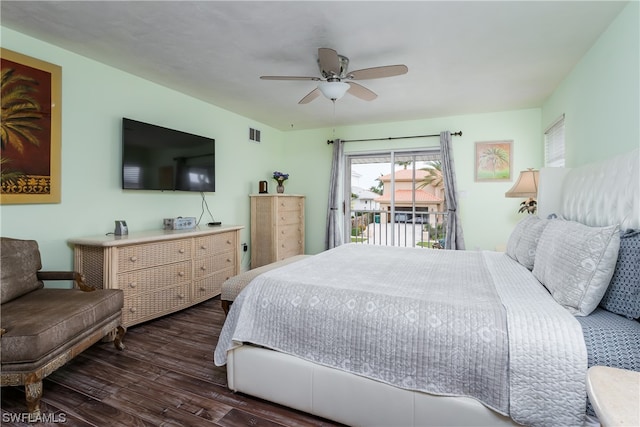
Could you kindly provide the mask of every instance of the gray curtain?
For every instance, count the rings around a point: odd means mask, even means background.
[[[341,203],[342,195],[340,189],[341,176],[344,169],[344,160],[343,156],[344,146],[344,142],[339,139],[333,140],[333,155],[329,191],[326,231],[325,248],[330,249],[343,244],[343,239],[341,207]]]
[[[449,131],[445,131],[440,133],[440,140],[442,160],[442,169],[448,214],[447,218],[445,240],[445,249],[464,250],[465,248],[462,228],[457,208],[458,207],[457,192],[454,165],[452,154],[451,141],[451,135]]]

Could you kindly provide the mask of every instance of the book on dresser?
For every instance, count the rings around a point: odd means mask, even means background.
[[[124,293],[123,326],[127,327],[186,308],[220,294],[222,282],[239,273],[240,265],[239,251],[241,226],[225,226],[212,229],[168,230],[159,230],[136,232],[123,236],[106,235],[68,239],[74,249],[74,269],[84,275],[88,284],[98,288],[122,289]]]
[[[255,268],[297,255],[304,254],[305,246],[305,196],[292,194],[250,194],[251,208],[251,269]]]

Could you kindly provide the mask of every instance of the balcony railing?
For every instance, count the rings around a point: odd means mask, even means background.
[[[351,210],[351,242],[366,244],[396,246],[432,248],[443,248],[447,216],[446,212],[411,212],[397,211],[392,219],[389,211]]]

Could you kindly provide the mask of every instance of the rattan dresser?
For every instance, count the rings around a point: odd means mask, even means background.
[[[202,229],[166,231],[158,230],[132,233],[125,236],[101,236],[69,239],[74,248],[74,269],[85,276],[87,283],[97,288],[123,289],[124,293],[123,326],[127,327],[180,310],[220,294],[222,282],[239,273],[239,243],[241,226],[228,226]]]
[[[304,254],[305,242],[304,216],[305,196],[284,194],[259,194],[250,196],[251,204],[251,268],[255,268],[291,257],[295,255]]]

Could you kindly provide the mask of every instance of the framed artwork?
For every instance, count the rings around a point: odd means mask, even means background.
[[[61,195],[61,67],[5,49],[0,49],[1,86],[0,153],[0,204],[60,203]]]
[[[486,142],[475,142],[475,182],[504,181],[512,181],[512,149],[513,141],[490,141]]]

